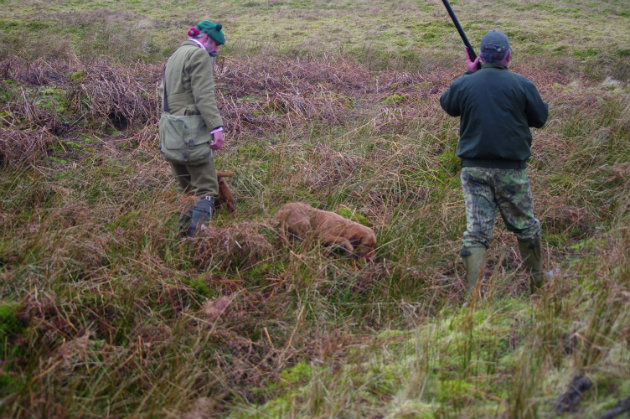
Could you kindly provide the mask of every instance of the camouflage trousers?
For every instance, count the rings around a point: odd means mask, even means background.
[[[463,167],[461,174],[461,181],[465,201],[467,229],[463,236],[463,248],[481,247],[488,248],[493,239],[493,230],[497,219],[497,208],[505,224],[510,231],[514,232],[519,241],[527,241],[539,239],[541,230],[539,221],[534,216],[533,201],[528,177],[525,169],[507,169],[472,167]]]

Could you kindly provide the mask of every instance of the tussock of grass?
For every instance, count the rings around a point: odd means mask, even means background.
[[[195,258],[203,266],[213,269],[221,269],[226,270],[231,268],[250,269],[258,264],[271,261],[274,253],[273,246],[264,235],[259,232],[260,225],[256,225],[252,223],[241,223],[228,227],[218,227],[210,225],[201,233],[199,242],[195,246]]]
[[[97,62],[78,69],[74,74],[75,87],[70,93],[68,99],[70,110],[75,112],[93,121],[108,119],[117,129],[125,129],[132,124],[145,123],[155,124],[157,120],[156,115],[159,111],[158,100],[156,100],[154,81],[155,83],[157,68],[151,69],[144,65],[140,65],[135,68],[130,68]]]
[[[44,128],[36,130],[24,130],[0,129],[0,161],[3,166],[17,166],[32,163],[43,156],[48,146],[52,143],[55,138]]]

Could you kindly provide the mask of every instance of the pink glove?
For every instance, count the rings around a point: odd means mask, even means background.
[[[466,49],[466,67],[468,71],[472,72],[476,72],[479,68],[480,55],[479,57],[478,55],[474,61],[471,60],[468,49]]]
[[[211,150],[217,150],[221,148],[224,142],[224,138],[221,130],[213,134],[214,140],[210,145]]]

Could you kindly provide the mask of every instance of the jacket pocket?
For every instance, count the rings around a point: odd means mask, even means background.
[[[205,160],[213,154],[209,146],[213,138],[203,119],[200,115],[190,115],[182,116],[163,113],[159,122],[159,127],[160,149],[165,160],[176,163],[194,164]]]

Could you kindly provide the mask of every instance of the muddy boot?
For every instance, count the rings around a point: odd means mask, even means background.
[[[197,202],[190,212],[191,216],[190,225],[189,224],[187,235],[191,237],[198,233],[202,225],[203,225],[209,221],[211,216],[214,211],[213,198],[210,196],[204,196],[201,200]]]
[[[524,264],[530,275],[530,291],[533,295],[544,283],[544,274],[542,265],[541,244],[540,239],[534,239],[536,240],[524,241],[518,241],[519,249]]]
[[[475,247],[471,248],[464,248],[460,254],[466,268],[466,275],[467,289],[469,293],[473,293],[476,288],[477,282],[480,277],[481,271],[486,250],[484,247]]]

